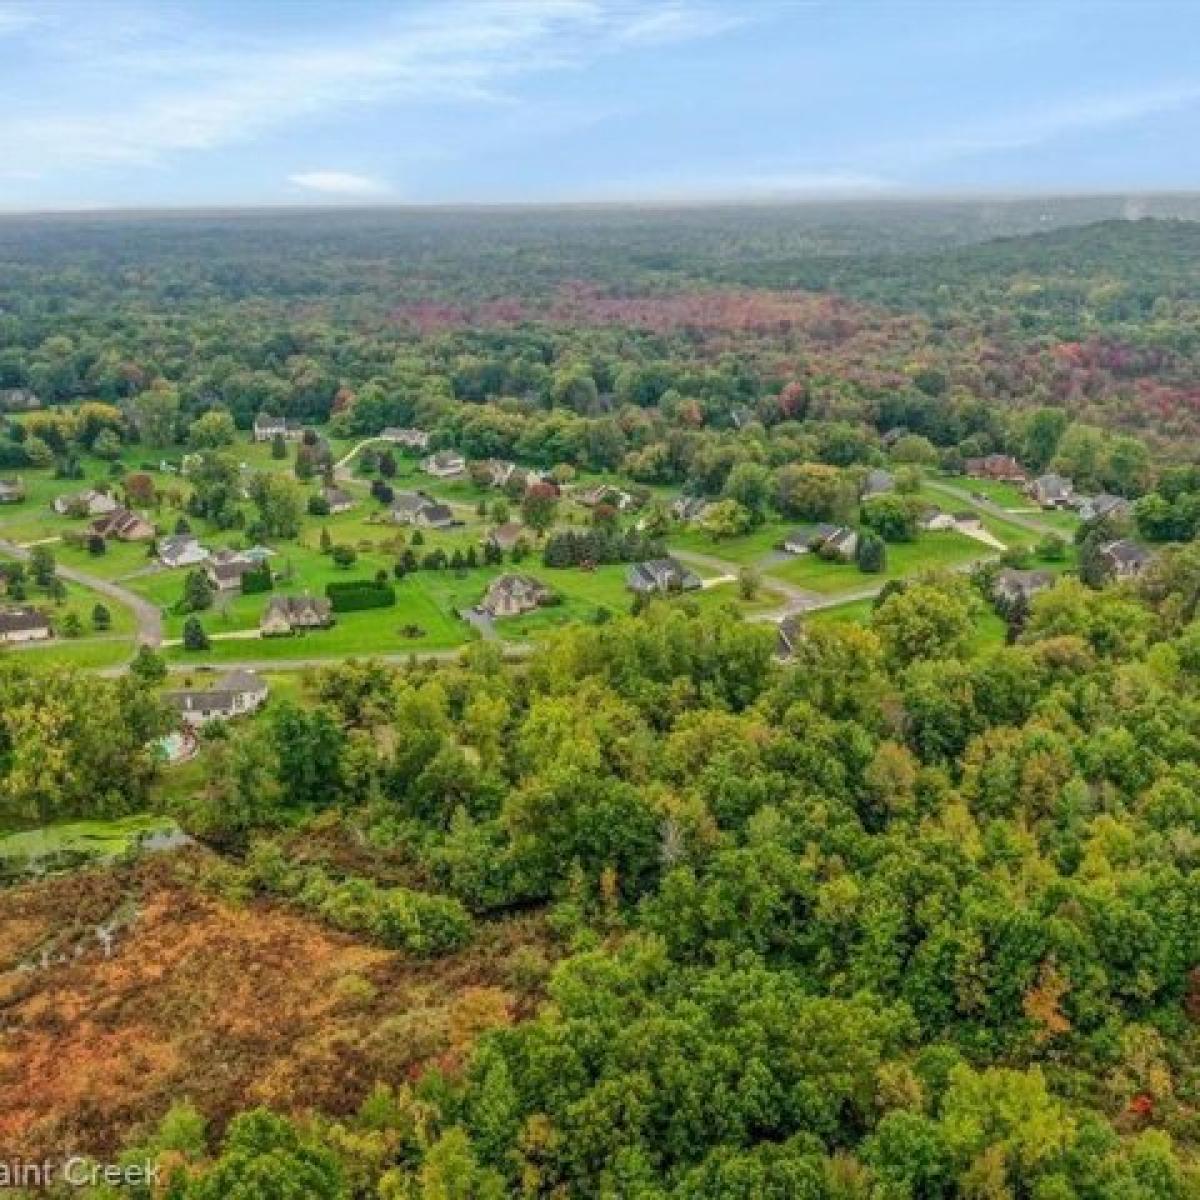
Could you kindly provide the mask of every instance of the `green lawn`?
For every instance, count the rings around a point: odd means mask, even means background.
[[[758,529],[739,537],[724,539],[715,539],[701,529],[691,528],[669,535],[668,548],[709,555],[740,565],[756,563],[774,552],[798,522],[783,522],[778,521],[765,524]]]
[[[1020,485],[1000,481],[984,480],[962,477],[951,477],[943,480],[948,484],[985,497],[993,503],[1005,509],[1014,510],[1068,535],[1074,531],[1080,523],[1077,515],[1073,511],[1042,510],[1023,491]],[[951,499],[942,492],[940,501],[936,500],[937,494],[934,490],[929,496],[944,507],[951,507],[947,502]],[[1030,530],[1017,530],[1028,540],[1037,537]]]
[[[132,654],[136,622],[133,613],[122,604],[74,583],[65,581],[66,596],[62,603],[57,603],[35,586],[28,585],[27,602],[48,611],[59,635],[45,643],[30,643],[18,649],[7,649],[0,652],[20,656],[20,660],[39,665],[48,663],[86,668],[98,668],[112,666],[127,660]],[[109,630],[99,632],[93,628],[92,613],[97,604],[102,604],[110,613],[111,623]],[[60,633],[68,613],[74,613],[82,624],[83,634],[78,638],[67,638]]]
[[[856,590],[889,580],[925,571],[958,567],[977,559],[985,558],[997,552],[979,542],[953,531],[924,533],[914,542],[888,545],[886,571],[872,576],[860,572],[854,564],[829,562],[812,553],[795,557],[767,569],[766,578],[776,577],[794,585],[825,594]]]

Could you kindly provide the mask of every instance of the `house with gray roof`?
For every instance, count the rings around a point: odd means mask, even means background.
[[[636,593],[645,595],[697,590],[703,586],[700,577],[673,558],[666,557],[632,564],[627,571],[626,581],[628,588]]]
[[[1021,602],[1027,603],[1037,594],[1054,586],[1056,579],[1054,573],[1044,570],[1026,570],[1011,568],[1005,568],[996,573],[991,590],[993,600],[1002,605],[1008,606]]]
[[[490,531],[485,540],[501,550],[510,551],[526,534],[526,530],[520,523],[510,521],[497,526]]]
[[[1102,545],[1099,549],[1101,559],[1110,573],[1117,579],[1134,578],[1141,574],[1152,561],[1154,556],[1149,550],[1130,539],[1119,539]]]
[[[388,427],[382,430],[378,436],[382,440],[395,444],[407,449],[424,450],[428,448],[429,440],[429,433],[416,428]]]
[[[354,507],[355,499],[351,493],[335,486],[327,486],[321,491],[330,515],[336,515],[348,511]]]
[[[831,536],[838,531],[838,526],[825,523],[800,526],[789,532],[782,543],[782,548],[787,554],[802,555],[817,549]]]
[[[422,467],[427,474],[440,478],[454,477],[463,474],[466,469],[466,462],[463,456],[455,451],[447,450],[442,450],[426,458],[423,462]]]
[[[255,416],[252,432],[255,442],[267,442],[279,437],[291,441],[299,440],[304,432],[301,424],[297,421],[271,415],[261,411]]]
[[[46,640],[52,637],[52,629],[48,618],[43,613],[29,607],[0,608],[0,642],[11,644],[42,640]]]
[[[199,539],[194,534],[177,534],[163,537],[159,540],[157,551],[159,562],[170,568],[178,568],[197,565],[206,561],[210,555],[210,551],[200,543]]]
[[[199,726],[214,720],[226,720],[256,711],[267,699],[269,691],[266,681],[252,671],[235,670],[221,677],[212,688],[172,690],[164,693],[164,698],[178,713],[184,723],[191,726]]]
[[[263,637],[284,636],[300,631],[325,628],[333,623],[332,606],[329,599],[307,595],[298,596],[274,595],[268,602],[260,619],[260,631]]]
[[[505,574],[492,581],[479,607],[481,611],[492,617],[502,617],[519,615],[536,609],[552,597],[551,589],[540,580],[530,575],[518,574]]]
[[[18,503],[24,500],[26,495],[25,485],[20,478],[8,480],[0,478],[0,504]]]
[[[1059,509],[1068,507],[1073,500],[1074,490],[1072,481],[1058,474],[1050,473],[1039,477],[1032,481],[1027,490],[1027,494],[1043,509]]]
[[[58,496],[53,502],[54,511],[59,515],[96,517],[112,513],[119,507],[118,502],[111,494],[95,489],[86,489],[82,491]]]
[[[246,554],[239,552],[224,550],[211,555],[206,562],[204,569],[209,580],[219,593],[241,590],[243,577],[248,573],[258,569],[259,563]]]
[[[1086,523],[1104,519],[1124,519],[1132,513],[1132,506],[1126,498],[1108,494],[1101,494],[1093,497],[1077,497],[1077,509],[1080,520]]]

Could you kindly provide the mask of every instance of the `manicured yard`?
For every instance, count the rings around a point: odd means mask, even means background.
[[[727,539],[715,539],[701,529],[693,528],[671,534],[667,540],[669,549],[677,549],[708,555],[741,565],[756,563],[773,553],[798,522],[771,522],[745,535]]]
[[[962,477],[949,477],[943,482],[967,492],[980,495],[1002,508],[1020,513],[1067,534],[1072,533],[1079,524],[1078,516],[1071,510],[1043,510],[1015,484],[1000,481],[984,480]],[[951,507],[948,503],[949,497],[941,493],[941,507]],[[1031,531],[1023,530],[1024,537],[1031,539],[1036,537]],[[931,498],[937,498],[936,490],[931,493]]]
[[[46,610],[57,631],[57,636],[45,643],[31,643],[4,652],[18,655],[31,664],[49,663],[91,668],[112,666],[127,660],[132,654],[136,622],[131,611],[115,601],[74,583],[64,581],[66,589],[66,598],[58,604],[38,588],[28,584],[27,603]],[[95,631],[91,615],[97,604],[102,604],[110,614],[111,624],[107,631]],[[63,622],[69,613],[75,613],[84,631],[79,638],[69,638],[62,635]]]
[[[822,593],[859,590],[877,583],[927,570],[954,568],[997,553],[979,542],[952,531],[921,534],[916,542],[892,544],[887,547],[887,566],[884,572],[872,575],[861,573],[853,563],[831,563],[812,553],[796,557],[767,568],[767,580],[774,576],[794,585]]]

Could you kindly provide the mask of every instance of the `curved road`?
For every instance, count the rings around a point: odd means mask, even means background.
[[[161,645],[163,638],[162,616],[158,608],[133,592],[109,580],[100,578],[71,567],[57,565],[57,574],[64,579],[99,593],[129,608],[134,614],[137,626],[137,641],[153,647]],[[0,539],[0,553],[27,562],[31,553],[27,548],[9,540]]]

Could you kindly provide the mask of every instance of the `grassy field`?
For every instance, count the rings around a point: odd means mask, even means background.
[[[35,587],[29,586],[27,602],[48,612],[59,635],[45,643],[29,643],[15,649],[7,648],[0,652],[16,656],[32,665],[48,664],[67,665],[82,668],[102,668],[116,665],[127,660],[133,651],[136,622],[132,612],[122,604],[75,583],[64,581],[67,595],[60,604]],[[79,638],[67,638],[61,633],[65,619],[69,613],[75,613],[84,632]],[[101,603],[110,614],[111,624],[107,631],[96,631],[93,625],[93,609]]]
[[[982,543],[952,531],[922,534],[916,542],[894,544],[887,546],[887,564],[884,572],[873,575],[864,574],[852,563],[829,562],[811,553],[793,558],[769,567],[766,573],[767,582],[776,577],[796,586],[824,594],[858,590],[873,584],[924,571],[957,567],[996,553]]]
[[[776,521],[767,523],[758,529],[739,537],[717,540],[699,528],[687,529],[671,535],[668,539],[668,548],[713,556],[729,562],[741,565],[757,563],[773,553],[797,523]]]
[[[968,492],[980,495],[1004,509],[1021,513],[1069,535],[1079,526],[1079,519],[1073,511],[1043,510],[1024,493],[1020,485],[1005,482],[958,477],[947,478],[945,482]],[[1023,531],[1027,538],[1035,537],[1028,531]],[[942,494],[943,508],[948,498]]]

